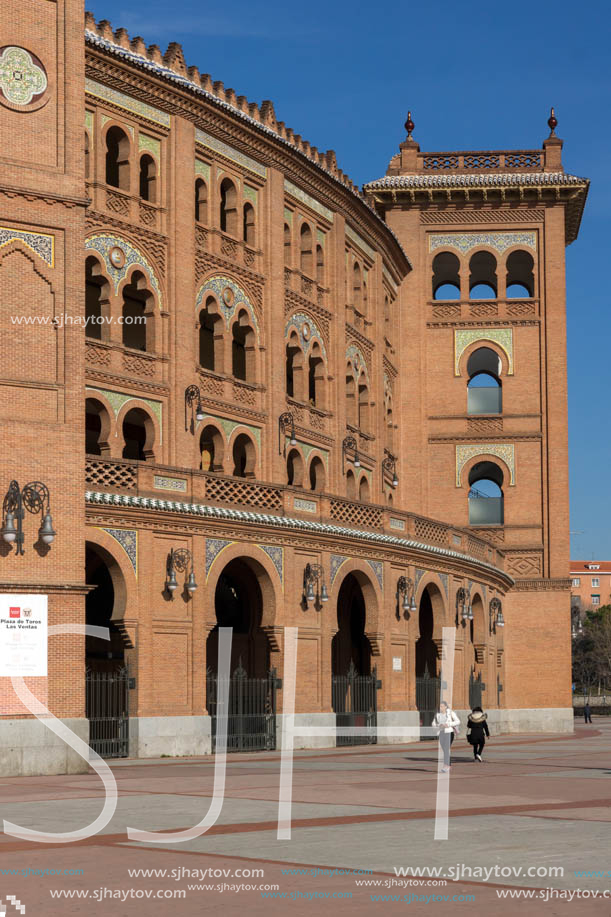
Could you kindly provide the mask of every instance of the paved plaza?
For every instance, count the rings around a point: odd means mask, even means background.
[[[119,792],[116,814],[100,835],[73,844],[33,843],[3,834],[0,840],[0,900],[14,895],[26,908],[26,915],[112,914],[197,915],[222,911],[223,915],[307,913],[322,909],[338,916],[359,913],[465,914],[469,913],[569,915],[611,914],[611,719],[597,717],[591,727],[577,722],[574,736],[501,736],[490,739],[483,764],[472,762],[471,749],[462,737],[455,743],[450,785],[448,840],[434,840],[437,769],[437,743],[322,750],[295,753],[292,840],[276,839],[280,753],[229,756],[225,801],[217,823],[205,835],[185,843],[142,844],[128,840],[126,827],[167,832],[188,828],[203,818],[209,807],[214,775],[213,758],[112,761]],[[99,778],[93,772],[83,776],[4,778],[0,783],[3,820],[44,832],[61,832],[82,827],[100,814],[105,795]],[[440,879],[396,876],[395,867],[439,868]],[[41,870],[82,870],[82,874],[36,875]],[[159,870],[157,876],[129,875],[138,869]],[[52,897],[50,891],[80,893],[72,897]],[[534,897],[508,897],[519,889]],[[454,878],[463,865],[473,871]],[[579,871],[601,873],[584,878]]]

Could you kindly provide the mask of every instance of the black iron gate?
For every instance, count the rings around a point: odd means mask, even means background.
[[[129,753],[129,711],[128,707],[129,689],[128,668],[124,668],[110,672],[86,670],[86,716],[89,720],[89,746],[103,758],[127,757]]]
[[[381,682],[377,678],[377,671],[375,667],[371,675],[359,675],[352,661],[346,676],[332,676],[332,704],[336,717],[336,727],[359,727],[364,726],[373,727],[377,726],[377,691],[381,686]],[[376,744],[378,738],[374,734],[370,736],[336,736],[336,746],[347,746]]]
[[[428,669],[425,669],[424,675],[416,678],[416,704],[420,717],[420,725],[426,727],[431,726],[434,717],[439,708],[440,692],[440,677],[429,676]],[[422,735],[420,740],[431,740],[436,737],[432,735]]]
[[[227,734],[227,751],[243,751],[276,750],[276,693],[282,682],[276,677],[276,670],[272,669],[265,678],[250,678],[240,663],[229,680],[229,696]],[[217,712],[218,700],[223,679],[209,669],[207,675],[207,708],[211,719],[212,741],[212,750],[216,750],[217,720]]]
[[[482,680],[481,671],[476,678],[474,671],[471,671],[469,683],[469,704],[472,711],[477,706],[482,707],[482,698],[484,686]]]

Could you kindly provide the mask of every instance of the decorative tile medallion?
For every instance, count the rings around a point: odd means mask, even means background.
[[[285,192],[294,198],[307,206],[313,211],[324,217],[328,222],[333,222],[333,212],[326,207],[324,205],[288,180],[284,179],[284,186]]]
[[[110,103],[120,108],[133,113],[153,122],[169,128],[170,124],[170,115],[141,101],[135,99],[104,85],[87,78],[85,82],[86,93],[90,95]]]
[[[235,542],[221,539],[207,538],[206,540],[205,563],[205,570],[206,578],[207,580],[213,562],[223,549]]]
[[[0,49],[0,101],[7,107],[20,110],[37,108],[44,104],[44,96],[48,87],[48,81],[45,69],[38,57],[22,47],[5,46]]]
[[[222,141],[201,130],[197,129],[195,133],[196,142],[218,153],[227,159],[241,166],[252,173],[265,178],[267,174],[266,167]]]
[[[163,304],[161,288],[154,269],[146,257],[133,245],[121,237],[104,234],[97,234],[88,238],[85,243],[85,250],[97,252],[102,258],[109,276],[113,282],[115,294],[118,293],[120,284],[125,278],[132,267],[137,266],[147,275],[152,288],[156,294],[160,310]]]
[[[346,237],[364,253],[369,257],[371,261],[375,261],[376,253],[362,238],[359,234],[352,229],[347,223],[345,229]]]
[[[381,589],[383,589],[383,562],[367,559],[367,562],[372,569],[377,579]]]
[[[480,443],[482,444],[456,445],[456,487],[461,487],[461,473],[466,463],[476,456],[485,455],[491,455],[500,458],[506,465],[510,472],[510,486],[515,486],[515,463],[514,444],[508,444]]]
[[[357,381],[362,372],[368,381],[368,373],[366,361],[360,348],[355,344],[350,344],[346,351],[346,360],[351,363],[353,370],[353,375]]]
[[[508,375],[513,375],[514,370],[513,363],[513,328],[478,328],[476,329],[455,329],[455,376],[460,376],[460,361],[463,354],[470,345],[481,341],[484,345],[487,341],[495,343],[503,350],[507,357],[508,363]]]
[[[319,343],[325,362],[327,358],[326,351],[321,332],[313,319],[308,315],[301,312],[297,312],[290,317],[285,326],[285,340],[288,340],[290,333],[293,328],[297,331],[302,351],[306,357],[312,345],[316,341]]]
[[[429,251],[433,252],[440,248],[452,247],[464,254],[477,247],[486,246],[502,254],[510,248],[517,246],[526,247],[536,251],[536,231],[510,232],[502,231],[498,232],[477,233],[475,232],[438,234],[434,233],[429,234]]]
[[[54,236],[52,235],[18,230],[7,227],[0,226],[0,248],[1,248],[13,241],[18,241],[24,245],[37,255],[50,267],[54,268]]]
[[[196,311],[199,312],[207,293],[214,293],[225,318],[226,327],[229,328],[232,317],[242,306],[246,309],[253,322],[258,334],[259,328],[255,312],[246,294],[233,280],[222,275],[218,275],[208,279],[199,289],[196,299]]]
[[[135,574],[137,577],[137,531],[131,530],[125,530],[113,528],[102,528],[101,530],[105,532],[118,542],[128,556]]]
[[[330,559],[330,585],[332,586],[339,570],[343,563],[348,560],[348,557],[340,555],[331,554]]]
[[[284,551],[282,547],[278,546],[258,545],[258,547],[268,555],[272,561],[278,573],[281,583],[283,583],[284,571]]]
[[[154,475],[153,485],[155,489],[168,490],[180,492],[187,492],[187,480],[157,475]]]

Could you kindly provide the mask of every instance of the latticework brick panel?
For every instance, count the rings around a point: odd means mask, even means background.
[[[280,510],[282,506],[281,490],[244,481],[209,478],[206,487],[206,496],[208,500],[242,505],[255,506],[271,510]]]
[[[428,520],[419,518],[415,520],[414,531],[414,535],[417,540],[427,543],[443,546],[447,545],[448,536],[446,527]]]
[[[353,525],[374,528],[380,528],[382,525],[382,513],[380,509],[364,504],[347,502],[336,500],[332,500],[330,506],[330,514],[332,519]]]
[[[86,463],[86,484],[95,485],[99,490],[120,488],[124,490],[137,491],[137,467],[133,465],[87,458]]]

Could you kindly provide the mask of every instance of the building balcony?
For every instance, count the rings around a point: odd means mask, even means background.
[[[432,320],[452,320],[456,321],[477,319],[485,321],[490,318],[507,320],[523,318],[535,318],[540,316],[540,301],[536,298],[514,299],[471,300],[429,300],[430,314]]]

